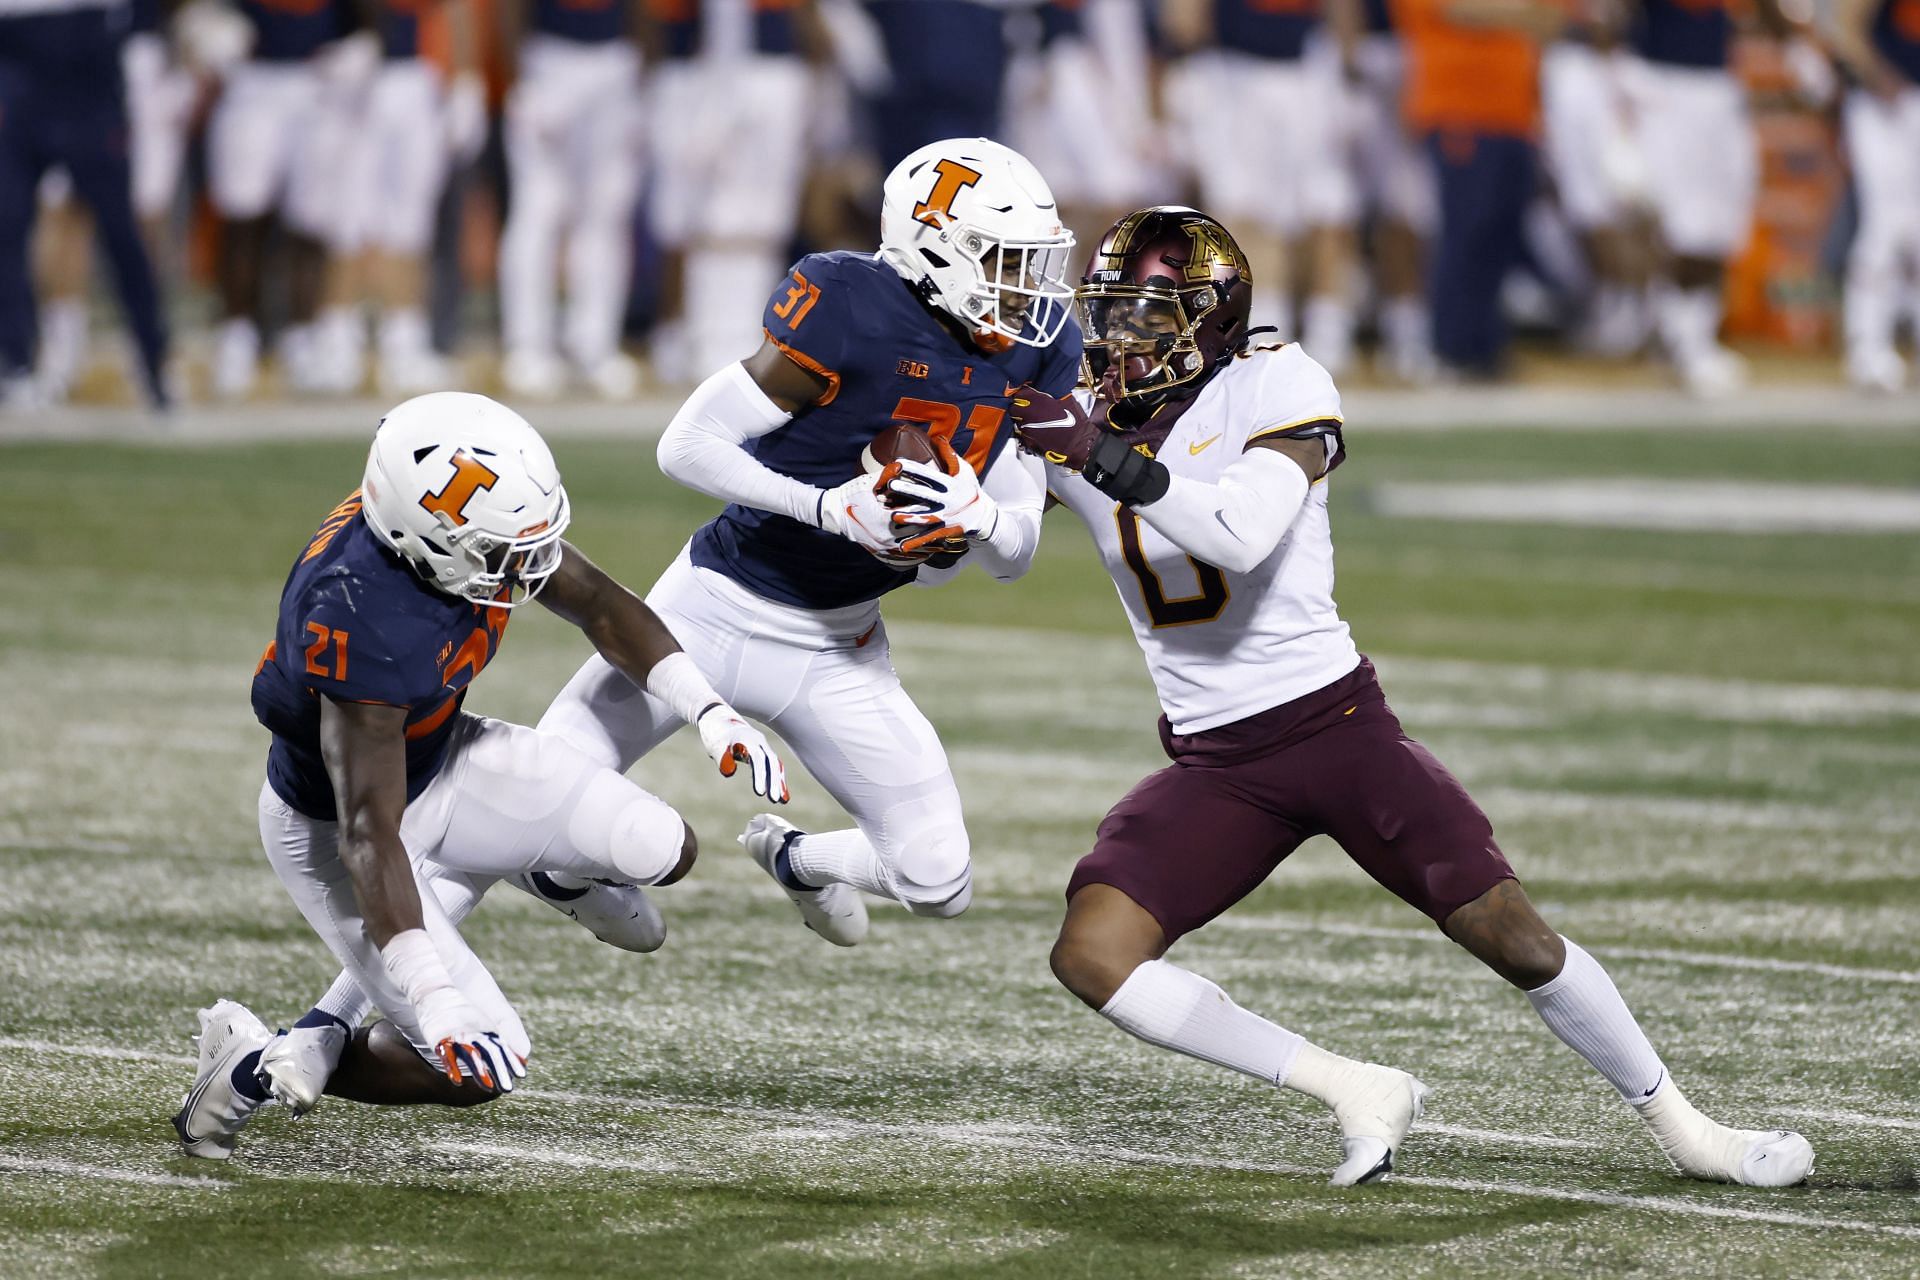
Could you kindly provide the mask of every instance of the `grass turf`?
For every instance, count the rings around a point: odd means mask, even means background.
[[[166,1122],[191,1074],[192,1008],[228,993],[284,1023],[319,993],[332,968],[263,862],[251,815],[264,745],[244,695],[290,557],[358,473],[353,443],[167,448],[89,445],[0,448],[0,852],[0,1274],[196,1275],[266,1265],[288,1274],[782,1276],[1208,1276],[1913,1275],[1918,1255],[1920,884],[1911,834],[1920,805],[1920,553],[1910,536],[1680,534],[1386,519],[1368,511],[1368,484],[1632,476],[1911,486],[1920,451],[1887,433],[1484,432],[1362,437],[1334,486],[1341,602],[1405,721],[1469,782],[1549,917],[1606,960],[1690,1095],[1723,1119],[1801,1127],[1821,1154],[1809,1186],[1773,1193],[1676,1181],[1615,1098],[1501,986],[1322,842],[1311,843],[1238,909],[1175,953],[1240,999],[1338,1050],[1414,1068],[1436,1091],[1395,1182],[1354,1195],[1322,1187],[1337,1133],[1311,1104],[1128,1041],[1054,987],[1044,963],[1064,881],[1101,811],[1158,760],[1150,689],[1107,582],[1064,512],[1033,575],[1010,590],[977,579],[889,600],[896,664],[945,737],[968,802],[981,898],[964,920],[942,926],[880,906],[873,939],[852,953],[822,947],[728,840],[754,806],[682,737],[640,764],[635,775],[686,811],[707,840],[693,879],[660,894],[674,936],[651,958],[612,952],[529,899],[497,891],[468,930],[532,1029],[537,1055],[526,1095],[469,1113],[367,1111],[334,1102],[300,1125],[263,1112],[228,1168],[178,1158]],[[643,587],[712,505],[659,479],[647,445],[559,440],[577,512],[576,542],[628,582]],[[585,652],[577,633],[531,614],[477,688],[473,708],[530,722]],[[837,817],[802,776],[794,806],[803,825]]]

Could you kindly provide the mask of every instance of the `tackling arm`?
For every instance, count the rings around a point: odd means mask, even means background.
[[[702,743],[725,777],[733,775],[739,763],[747,763],[755,792],[781,803],[789,799],[783,764],[760,733],[746,722],[711,686],[652,608],[570,545],[562,543],[562,560],[538,598],[554,613],[580,629],[610,665],[663,702],[700,733]]]
[[[985,534],[973,539],[972,554],[989,574],[1001,582],[1015,581],[1026,573],[1038,548],[1046,498],[1044,460],[1021,449],[1007,447],[989,469],[980,486],[995,504],[996,518]]]
[[[1246,573],[1266,559],[1278,545],[1304,505],[1311,481],[1324,473],[1325,447],[1319,439],[1276,438],[1253,444],[1211,484],[1168,474],[1164,496],[1134,509],[1140,518],[1193,558],[1231,573]]]

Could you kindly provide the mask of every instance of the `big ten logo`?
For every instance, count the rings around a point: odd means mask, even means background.
[[[979,182],[983,176],[982,172],[954,160],[942,159],[934,164],[936,179],[926,200],[916,203],[912,217],[931,226],[940,227],[953,218],[953,204],[961,191]]]
[[[902,357],[897,361],[896,372],[897,376],[925,379],[929,377],[930,368],[928,364]]]

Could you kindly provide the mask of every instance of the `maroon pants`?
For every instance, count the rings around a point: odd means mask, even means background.
[[[1169,943],[1215,918],[1253,890],[1307,837],[1328,834],[1369,876],[1438,923],[1514,873],[1494,841],[1490,821],[1459,783],[1424,746],[1406,736],[1379,686],[1371,663],[1363,659],[1355,671],[1321,690],[1239,721],[1193,735],[1174,735],[1163,717],[1160,738],[1174,764],[1140,781],[1099,824],[1095,848],[1078,863],[1066,892],[1069,898],[1087,883],[1108,884],[1127,894],[1157,919]]]

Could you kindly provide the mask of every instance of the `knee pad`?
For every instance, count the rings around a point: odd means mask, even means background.
[[[965,911],[971,900],[971,870],[968,839],[963,828],[949,828],[923,834],[900,855],[895,868],[895,878],[901,902],[915,915],[950,919]]]
[[[671,873],[679,864],[689,828],[675,810],[619,774],[604,769],[587,785],[568,822],[568,839],[585,858],[606,870],[598,873],[630,884],[649,885]]]

